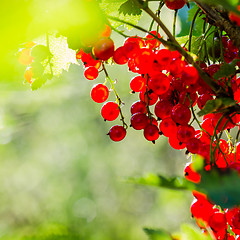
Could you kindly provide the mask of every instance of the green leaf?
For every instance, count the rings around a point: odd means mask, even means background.
[[[145,229],[143,229],[146,234],[148,235],[150,240],[171,240],[173,239],[169,233],[167,231],[160,229],[154,230],[156,229],[143,228]]]
[[[197,113],[200,117],[207,114],[214,112],[219,109],[222,105],[222,101],[219,97],[218,99],[210,100],[207,101],[203,109]]]
[[[65,1],[51,0],[53,1],[45,0],[40,1],[30,0],[25,1],[13,0],[10,2],[6,0],[1,0],[1,7],[0,11],[1,21],[4,25],[1,30],[1,35],[6,37],[0,38],[0,48],[1,54],[0,63],[1,67],[0,76],[0,80],[10,79],[16,79],[16,74],[20,73],[18,60],[14,55],[19,47],[20,44],[34,40],[35,40],[47,32],[64,32],[66,36],[72,35],[72,39],[76,39],[77,48],[82,41],[95,40],[97,35],[99,35],[99,29],[102,29],[106,20],[103,13],[96,2],[84,0],[79,1],[71,0]]]
[[[195,20],[194,24],[193,33],[194,36],[200,36],[202,34],[203,24],[204,23],[203,16],[204,16],[198,14],[198,15]],[[189,9],[188,13],[188,17],[187,21],[191,23],[192,23],[193,18],[195,14],[199,8],[195,3],[194,6],[190,9]]]
[[[45,76],[41,77],[35,78],[31,85],[31,88],[33,91],[38,89],[43,86],[46,82],[47,81],[47,77]]]
[[[158,187],[161,187],[169,189],[180,190],[192,190],[196,187],[195,186],[192,182],[187,181],[184,177],[165,177],[160,175],[150,174],[146,175],[146,176],[138,178],[130,178],[129,177],[128,182],[146,185]]]
[[[185,224],[181,225],[182,234],[180,235],[182,235],[181,239],[188,240],[212,240],[212,238],[208,235],[203,235],[203,234],[200,230],[195,228],[192,226],[188,224]]]
[[[240,180],[238,172],[234,170],[227,172],[221,172],[214,169],[213,169],[209,172],[203,171],[199,174],[201,174],[201,181],[197,186],[197,190],[198,190],[207,194],[208,198],[218,205],[219,205],[223,208],[231,208],[235,206],[240,205]]]
[[[199,117],[200,116],[201,116],[218,111],[219,112],[223,111],[227,108],[236,105],[236,101],[234,99],[228,98],[219,98],[212,100],[208,100],[203,109],[197,113]]]
[[[229,77],[235,74],[236,70],[235,66],[236,64],[236,62],[234,61],[229,64],[226,63],[221,65],[219,70],[213,75],[213,78],[217,80],[225,77]]]
[[[123,13],[124,15],[128,14],[129,15],[140,15],[142,14],[142,10],[136,6],[135,2],[133,1],[135,0],[128,0],[128,1],[124,3],[120,6],[118,11],[120,12],[118,13]]]
[[[33,47],[31,51],[31,56],[34,57],[34,60],[37,61],[41,62],[42,61],[48,57],[51,57],[51,54],[47,46],[41,45],[37,45]]]
[[[107,16],[110,16],[115,17],[133,24],[136,25],[137,25],[139,20],[140,20],[142,14],[132,15],[134,14],[125,14],[124,16],[123,12],[118,12],[121,10],[121,6],[125,3],[127,4],[127,0],[102,0],[101,4],[100,5],[101,8]],[[122,25],[122,23],[115,21],[111,21],[111,25],[116,28]],[[133,27],[127,26],[126,27],[126,28],[130,29]],[[136,6],[135,4],[135,9],[140,9]],[[132,6],[131,9],[133,8]]]

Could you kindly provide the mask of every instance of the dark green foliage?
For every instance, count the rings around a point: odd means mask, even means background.
[[[240,204],[240,190],[239,192],[240,186],[239,175],[237,171],[233,170],[234,171],[228,171],[222,172],[218,170],[218,171],[213,169],[209,172],[205,171],[201,172],[201,181],[199,185],[198,186],[199,190],[207,194],[208,198],[218,205],[219,205],[223,208],[231,208]]]
[[[135,0],[129,0],[127,1],[121,5],[119,9],[119,13],[123,13],[124,15],[128,14],[129,15],[140,15],[142,14],[142,10],[137,7],[134,1]]]

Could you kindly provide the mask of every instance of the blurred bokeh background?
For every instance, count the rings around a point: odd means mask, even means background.
[[[114,124],[120,124],[118,119],[114,123],[104,122],[100,115],[101,104],[94,103],[90,97],[90,91],[93,85],[105,81],[103,72],[95,81],[84,80],[82,64],[71,66],[68,72],[63,72],[60,78],[54,79],[37,91],[31,91],[29,84],[23,84],[23,75],[25,67],[18,67],[14,76],[14,81],[8,81],[7,77],[1,80],[0,87],[1,96],[0,109],[0,239],[20,239],[24,236],[29,236],[26,239],[43,234],[52,235],[76,234],[80,239],[95,240],[126,240],[148,239],[141,227],[165,228],[170,231],[178,231],[181,222],[192,222],[189,208],[192,198],[190,192],[181,192],[136,185],[127,183],[126,178],[141,176],[150,172],[164,174],[168,176],[182,175],[185,164],[187,160],[183,152],[171,149],[165,137],[160,137],[155,145],[145,140],[142,133],[129,128],[126,139],[118,143],[112,142],[107,135],[110,127]],[[116,88],[124,103],[123,111],[129,124],[130,118],[130,104],[139,99],[137,95],[130,94],[129,81],[134,75],[128,72],[127,66],[107,66],[111,77],[117,80]],[[121,45],[124,39],[113,32],[112,36],[117,46]],[[146,16],[140,21],[142,26],[149,24],[149,20]],[[169,11],[165,17],[167,23],[171,26]],[[110,97],[114,99],[113,92]]]

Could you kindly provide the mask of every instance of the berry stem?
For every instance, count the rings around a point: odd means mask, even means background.
[[[189,32],[189,42],[188,51],[191,52],[191,45],[192,39],[193,29],[198,13],[199,15],[200,9],[199,7],[198,9],[194,15],[194,17],[193,17]]]
[[[178,9],[176,9],[174,14],[173,25],[173,36],[175,39],[176,31],[176,23],[177,17]]]
[[[111,79],[106,69],[104,62],[102,62],[102,67],[106,77],[106,81],[107,79],[110,83],[112,89],[117,99],[117,102],[120,113],[121,119],[120,118],[121,122],[122,120],[123,126],[126,130],[128,127],[128,126],[125,121],[124,119],[125,119],[121,109],[121,106],[123,103],[120,97],[115,88],[113,80]]]

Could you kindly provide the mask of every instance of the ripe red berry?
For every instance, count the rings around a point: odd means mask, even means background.
[[[159,130],[157,126],[152,124],[148,124],[144,129],[144,137],[149,141],[154,141],[158,139],[159,137]]]
[[[128,62],[128,59],[125,48],[123,47],[124,46],[117,48],[114,53],[113,55],[113,59],[115,62],[115,63],[123,65],[124,64]]]
[[[106,103],[102,106],[101,113],[102,117],[106,120],[111,121],[115,120],[119,115],[120,112],[118,104],[114,102],[111,101]]]
[[[190,112],[189,108],[182,104],[177,104],[177,105],[173,107],[171,115],[172,119],[177,123],[181,125],[187,125],[191,118],[191,110]]]
[[[95,85],[94,85],[91,91],[91,97],[93,100],[94,101],[98,103],[102,103],[102,102],[106,101],[109,95],[109,91],[107,87],[105,85],[101,84],[97,84]]]
[[[164,136],[169,137],[173,135],[176,135],[178,128],[175,122],[173,121],[171,117],[167,117],[169,118],[165,118],[160,122],[159,126],[160,130],[163,134]]]
[[[155,94],[160,95],[166,93],[170,86],[170,81],[168,77],[164,74],[163,73],[159,73],[159,74],[152,77],[149,81],[149,87]]]
[[[155,110],[154,108],[155,114],[156,116],[161,119],[167,118],[171,116],[172,109],[173,107],[173,103],[172,105],[171,101],[165,100],[164,100],[157,102],[157,104],[155,106]]]
[[[116,125],[112,127],[111,128],[109,132],[109,137],[112,139],[110,140],[116,141],[120,141],[124,139],[126,135],[126,129],[124,127],[119,125]]]
[[[188,151],[191,153],[195,154],[199,152],[201,145],[202,144],[200,140],[194,137],[187,141],[186,146]]]
[[[148,116],[147,118],[146,114],[142,113],[138,112],[140,113],[136,113],[132,115],[131,120],[131,126],[136,130],[140,130],[145,128],[148,123]]]
[[[194,170],[192,166],[192,163],[188,163],[190,164],[187,164],[184,170],[184,175],[186,179],[195,183],[199,183],[201,179],[201,175],[195,171]]]
[[[109,59],[109,58],[113,56],[114,52],[114,43],[112,39],[108,38],[103,38],[99,40],[95,43],[95,44],[93,48],[93,52],[96,58],[105,61]]]
[[[189,140],[195,136],[195,130],[192,126],[188,125],[184,125],[180,126],[177,132],[177,137],[180,142],[185,143],[189,141]]]
[[[185,5],[186,1],[184,0],[165,0],[165,3],[168,8],[172,10],[180,9],[181,8]]]
[[[135,76],[137,77],[133,77],[130,82],[130,87],[132,90],[132,91],[136,92],[140,92],[144,87],[146,83],[146,79],[140,76]]]
[[[84,76],[89,80],[93,80],[97,78],[98,76],[98,70],[94,67],[90,67],[86,68],[84,72]]]
[[[158,39],[155,38],[151,35],[152,34],[154,35],[159,37],[157,38],[161,38],[160,34],[155,31],[151,31],[150,33],[152,33],[150,34],[148,34],[144,37],[148,39],[145,40],[145,45],[147,48],[151,48],[150,49],[159,47],[161,43]]]
[[[224,213],[218,212],[214,213],[209,219],[209,224],[212,229],[216,232],[221,231],[221,230],[226,228],[227,224],[226,218]]]
[[[147,109],[146,107],[147,105],[145,102],[141,101],[137,101],[133,103],[131,107],[131,113],[132,115],[139,112],[142,113],[146,113]]]
[[[158,98],[158,95],[153,92],[146,92],[146,89],[142,89],[144,90],[140,91],[139,96],[140,100],[148,104],[149,105],[153,105],[157,102]]]
[[[166,49],[160,49],[156,54],[156,59],[159,64],[163,66],[166,66],[171,63],[172,59],[172,55],[170,50]]]
[[[198,71],[192,66],[185,66],[185,68],[183,70],[181,79],[183,80],[184,84],[188,86],[191,85],[195,84],[198,80],[199,76]]]

